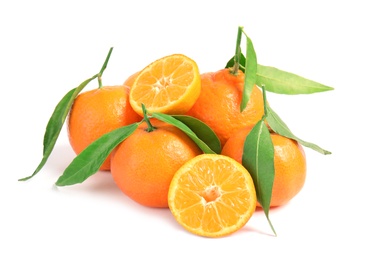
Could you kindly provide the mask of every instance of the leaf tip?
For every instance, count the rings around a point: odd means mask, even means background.
[[[55,187],[58,187],[65,186],[64,182],[63,184],[62,176],[60,176],[56,182],[54,184]]]
[[[41,163],[37,168],[33,173],[34,174],[29,175],[29,176],[18,179],[18,181],[26,181],[30,179],[36,175],[40,170],[42,166]]]
[[[319,92],[333,91],[334,89],[334,88],[330,86],[322,85],[322,89],[321,87],[320,91],[316,91]],[[314,93],[313,91],[312,93]]]
[[[68,179],[65,175],[61,175],[58,179],[54,184],[55,187],[61,187],[65,186],[72,185],[79,183],[81,183],[81,181],[75,181],[71,180],[73,181],[68,180]]]
[[[26,177],[24,177],[17,180],[19,181],[26,181],[32,177],[30,176]]]

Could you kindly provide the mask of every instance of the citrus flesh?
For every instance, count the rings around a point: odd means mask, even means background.
[[[231,234],[242,228],[248,221],[254,213],[256,206],[256,193],[253,181],[250,174],[240,163],[229,157],[217,154],[204,154],[199,155],[185,163],[175,174],[171,182],[168,195],[168,201],[169,207],[177,222],[190,232],[201,236],[210,237],[219,237]]]
[[[184,55],[180,54],[173,54],[159,59],[153,62],[143,69],[137,76],[131,88],[130,95],[130,102],[133,109],[142,116],[142,104],[144,104],[148,112],[159,112],[169,114],[183,114],[189,111],[197,99],[200,94],[201,88],[201,82],[199,70],[195,61]]]

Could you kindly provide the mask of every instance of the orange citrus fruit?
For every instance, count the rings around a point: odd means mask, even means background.
[[[111,172],[114,180],[119,188],[129,197],[138,203],[146,206],[155,207],[168,207],[168,191],[170,183],[175,172],[186,162],[190,159],[202,153],[198,146],[183,132],[174,126],[152,118],[150,121],[154,128],[151,132],[146,122],[141,123],[135,131],[114,150],[111,162]]]
[[[178,223],[187,230],[197,235],[209,237],[219,237],[231,234],[240,229],[245,225],[254,213],[256,206],[256,192],[252,178],[248,171],[239,163],[233,159],[229,157],[217,154],[204,154],[195,157],[184,164],[175,174],[171,182],[168,197],[169,207]]]
[[[142,115],[142,108],[141,104],[144,104],[148,112],[159,112],[169,114],[185,114],[193,105],[200,94],[201,84],[199,69],[195,61],[184,55],[180,54],[174,54],[159,59],[153,62],[143,69],[137,76],[131,88],[130,95],[130,102],[132,107],[138,114]]]
[[[130,90],[139,73],[139,71],[135,73],[134,73],[127,78],[124,82],[123,85],[128,87]]]
[[[143,118],[131,109],[129,101],[129,88],[122,86],[106,86],[104,87],[84,92],[78,95],[73,104],[69,114],[68,123],[68,137],[71,145],[76,154],[78,154],[94,141],[103,135],[115,129],[141,120]],[[110,170],[110,155],[105,161],[100,168],[100,170]]]
[[[232,74],[229,69],[223,69],[218,71],[205,73],[201,74],[201,91],[200,96],[187,114],[201,120],[209,126],[216,134],[220,140],[222,147],[229,137],[239,129],[245,126],[255,124],[264,114],[262,91],[256,86],[253,88],[250,99],[245,109],[241,114],[240,107],[244,83],[244,75],[242,71],[238,72],[237,76]]]
[[[281,206],[287,203],[300,192],[304,185],[306,176],[306,160],[305,153],[302,146],[297,142],[273,132],[271,132],[271,137],[274,147],[274,158],[275,176],[272,190],[271,207]],[[242,163],[243,145],[253,126],[249,126],[239,130],[232,136],[228,140],[224,146],[221,153],[232,158],[241,163]]]

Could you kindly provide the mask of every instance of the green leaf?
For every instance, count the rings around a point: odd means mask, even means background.
[[[87,84],[98,76],[98,73],[92,77],[84,81],[77,87],[69,91],[60,101],[55,108],[53,113],[48,122],[44,136],[43,145],[43,157],[33,174],[24,178],[18,180],[23,181],[27,180],[31,178],[39,172],[45,164],[49,157],[54,147],[70,109],[76,97],[80,92]]]
[[[258,65],[258,74],[256,84],[260,86],[264,85],[266,89],[270,92],[281,94],[288,94],[292,95],[299,94],[309,94],[331,90],[333,90],[333,88],[319,83],[305,78],[289,72],[283,71],[273,67]]]
[[[247,36],[246,35],[247,41],[246,59],[245,70],[245,75],[244,88],[242,93],[242,97],[240,111],[242,112],[246,107],[251,95],[251,93],[256,83],[257,77],[257,60],[255,51],[251,39]]]
[[[56,106],[52,115],[48,122],[44,136],[43,145],[43,157],[33,174],[27,177],[19,179],[19,181],[24,181],[30,179],[40,171],[47,161],[53,149],[61,131],[63,125],[75,99],[77,96],[84,88],[89,82],[98,77],[99,84],[101,88],[101,77],[103,73],[106,68],[112,52],[113,48],[112,46],[109,51],[102,67],[101,68],[99,73],[84,81],[77,87],[69,91],[61,100]]]
[[[258,201],[262,207],[274,234],[276,234],[269,218],[269,211],[275,172],[274,165],[274,148],[269,131],[263,120],[260,120],[253,128],[245,140],[242,159],[242,163],[244,166],[250,173],[253,179],[256,191]]]
[[[99,170],[101,166],[113,149],[128,137],[139,127],[139,123],[135,123],[116,129],[103,135],[92,143],[79,154],[71,163],[65,170],[64,172],[59,178],[56,183],[57,186],[63,186],[76,184],[84,181]]]
[[[221,145],[219,139],[211,128],[206,124],[200,120],[196,118],[190,116],[182,115],[173,115],[174,118],[180,121],[190,128],[196,135],[197,137],[207,144],[208,147],[216,153],[220,154],[221,150]]]
[[[185,124],[172,116],[160,113],[154,112],[156,113],[152,113],[152,117],[153,117],[167,123],[174,125],[188,135],[199,147],[204,153],[213,154],[217,153],[215,152],[202,140],[196,135],[194,131],[192,131],[190,127],[189,127]]]
[[[280,135],[281,135],[294,140],[298,142],[302,145],[306,147],[310,148],[324,155],[330,154],[332,153],[328,151],[324,149],[323,149],[317,145],[303,140],[294,135],[288,127],[272,108],[271,108],[268,103],[266,107],[267,109],[267,114],[266,119],[268,123],[272,130]]]
[[[225,67],[226,68],[233,68],[235,64],[237,61],[238,60],[240,65],[243,65],[239,67],[240,70],[245,73],[245,69],[246,59],[245,57],[241,52],[239,56],[238,55],[236,60],[236,55],[231,58],[227,63]],[[258,64],[257,67],[259,66]]]
[[[334,88],[321,84],[315,81],[310,80],[295,74],[278,69],[273,67],[265,66],[258,64],[257,67],[256,79],[256,83],[260,88],[263,84],[268,92],[273,92],[279,94],[287,94],[291,95],[302,94],[309,94],[326,91],[333,90]],[[226,68],[233,67],[234,65],[234,57],[232,57],[226,65]],[[240,64],[246,64],[246,58],[241,54],[241,58],[239,56]],[[240,70],[245,71],[245,67],[244,69],[241,65]]]

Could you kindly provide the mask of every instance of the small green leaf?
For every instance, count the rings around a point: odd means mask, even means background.
[[[306,147],[310,148],[324,155],[330,154],[332,153],[328,151],[324,149],[323,149],[317,145],[303,140],[294,135],[288,127],[272,108],[267,104],[267,114],[266,119],[268,123],[272,130],[280,135],[281,135],[294,140],[298,142],[302,145]]]
[[[274,148],[269,131],[263,120],[260,120],[253,128],[245,140],[242,159],[242,163],[244,166],[250,173],[253,179],[256,191],[258,201],[262,207],[274,234],[276,234],[269,218],[269,211],[275,172],[274,165]]]
[[[233,68],[236,62],[238,61],[240,65],[243,65],[239,67],[240,70],[245,73],[245,68],[246,60],[245,56],[241,53],[240,52],[239,56],[236,56],[236,55],[231,58],[227,63],[225,67],[226,68]]]
[[[211,128],[206,124],[200,120],[196,118],[190,116],[182,115],[173,115],[174,118],[180,121],[190,128],[196,135],[197,137],[207,144],[207,146],[213,150],[214,152],[219,154],[221,151],[221,145],[219,139]]]
[[[246,35],[247,41],[246,59],[245,70],[245,76],[244,87],[243,91],[242,96],[240,111],[242,112],[246,107],[251,95],[251,93],[256,83],[257,77],[257,60],[255,51],[251,39],[247,36]]]
[[[60,101],[55,108],[53,113],[48,122],[44,136],[43,145],[43,157],[41,161],[36,169],[33,174],[24,178],[18,180],[23,181],[27,180],[31,178],[39,172],[45,164],[49,157],[54,147],[62,128],[71,107],[76,97],[80,92],[87,84],[98,76],[98,73],[92,77],[88,79],[83,82],[77,87],[69,91]]]
[[[281,94],[288,94],[292,95],[301,94],[309,94],[331,90],[333,90],[333,88],[319,83],[305,78],[289,72],[283,71],[273,67],[258,65],[258,74],[256,84],[260,86],[264,85],[266,89],[270,92]]]
[[[279,94],[287,94],[291,95],[302,94],[309,94],[326,91],[333,90],[334,88],[327,86],[292,73],[277,69],[273,67],[265,66],[258,64],[257,67],[256,79],[256,83],[260,88],[263,84],[268,92],[273,92]],[[226,65],[226,68],[233,67],[234,65],[234,57],[232,57]],[[241,64],[245,64],[246,60],[245,56],[241,54],[239,58]],[[245,68],[241,66],[239,69],[245,72]]]
[[[97,172],[110,153],[114,150],[113,149],[128,137],[139,127],[139,123],[135,123],[116,129],[103,135],[92,143],[79,154],[64,171],[63,175],[60,176],[56,183],[57,186],[62,186],[71,185],[83,182],[89,177]]]
[[[189,136],[199,147],[204,153],[213,154],[217,153],[215,152],[202,140],[197,136],[195,132],[191,130],[192,129],[179,120],[170,115],[154,112],[156,113],[152,113],[152,117],[153,117],[162,121],[170,124],[175,126],[181,130]]]

